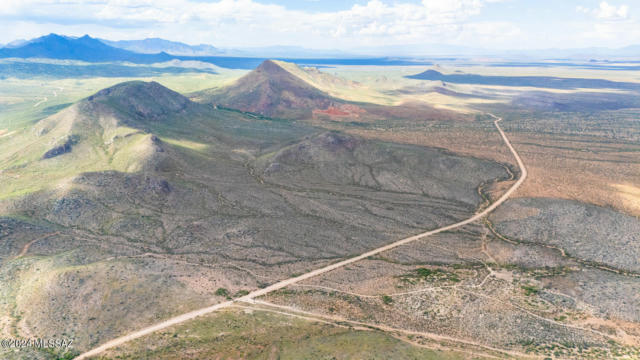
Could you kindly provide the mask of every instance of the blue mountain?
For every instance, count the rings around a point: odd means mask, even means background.
[[[80,60],[90,62],[125,61],[135,63],[151,63],[167,61],[174,57],[165,53],[151,54],[142,54],[110,46],[97,39],[91,37],[87,35],[78,38],[63,36],[55,34],[51,34],[28,41],[20,46],[0,48],[0,58],[41,58],[75,60]]]
[[[211,56],[223,54],[224,52],[210,45],[203,44],[197,45],[189,45],[184,43],[166,40],[158,38],[149,38],[141,40],[127,40],[113,41],[102,39],[99,40],[110,46],[131,51],[138,53],[151,54],[165,52],[172,55],[193,56]]]

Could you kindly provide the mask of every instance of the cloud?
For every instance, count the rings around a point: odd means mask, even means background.
[[[610,5],[606,2],[601,2],[599,7],[596,11],[596,16],[601,19],[609,20],[613,20],[624,19],[628,18],[628,5],[621,5],[617,7]]]
[[[622,5],[618,6],[612,5],[605,1],[600,3],[598,8],[592,9],[581,6],[579,6],[575,9],[579,12],[592,15],[599,19],[609,21],[623,20],[628,19],[629,15],[629,7],[626,5]]]
[[[144,28],[158,36],[165,34],[172,39],[193,43],[197,42],[236,43],[242,45],[287,44],[347,47],[359,44],[370,45],[409,42],[446,42],[469,36],[480,27],[489,31],[496,30],[495,36],[504,36],[500,26],[479,25],[475,27],[466,25],[474,23],[473,18],[481,13],[486,4],[504,0],[423,0],[418,3],[399,0],[395,2],[374,0],[339,11],[311,12],[290,9],[281,5],[258,2],[251,0],[221,0],[210,2],[194,0],[5,0],[0,7],[0,20],[8,24],[12,22],[32,22],[35,29],[40,24],[66,24],[75,30],[85,23],[88,28],[99,26],[111,30],[110,35],[138,36]],[[488,39],[492,35],[482,33]],[[124,29],[132,29],[129,34]]]
[[[574,40],[587,46],[593,46],[593,44],[601,44],[608,47],[621,47],[636,44],[640,36],[640,24],[637,19],[631,15],[629,7],[625,4],[613,5],[603,0],[597,8],[588,8],[579,6],[575,9],[580,13],[587,14],[593,19],[580,25],[574,32]]]

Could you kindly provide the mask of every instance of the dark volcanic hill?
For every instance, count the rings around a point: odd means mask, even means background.
[[[91,62],[125,61],[137,63],[150,63],[167,61],[173,57],[165,53],[151,54],[141,54],[126,50],[113,47],[87,35],[77,38],[62,36],[55,34],[51,34],[27,42],[18,47],[7,47],[0,49],[0,58],[42,58],[76,60]]]

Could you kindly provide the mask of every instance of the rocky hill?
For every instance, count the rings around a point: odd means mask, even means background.
[[[309,117],[314,109],[326,109],[333,104],[341,102],[307,83],[284,68],[278,62],[267,60],[258,67],[231,85],[220,89],[206,91],[195,96],[200,99],[213,104],[272,117],[295,118]]]
[[[506,176],[505,168],[493,162],[448,155],[438,150],[386,144],[339,133],[320,131],[307,125],[264,118],[194,102],[158,84],[134,81],[104,89],[35,124],[0,141],[0,286],[0,330],[20,337],[36,332],[43,337],[65,334],[75,339],[75,349],[82,350],[155,321],[231,297],[303,271],[384,244],[395,238],[470,216],[480,201],[474,190],[481,183]],[[321,102],[328,97],[299,83],[309,97]],[[448,165],[456,169],[456,180],[450,183]],[[296,174],[294,183],[287,181],[287,174]],[[400,160],[404,170],[396,171]]]
[[[424,103],[408,103],[401,106],[391,106],[346,100],[341,96],[330,94],[329,90],[342,95],[349,92],[368,91],[356,82],[346,80],[321,71],[316,68],[302,68],[293,63],[271,60],[266,60],[257,68],[228,86],[201,91],[190,96],[195,101],[258,114],[269,117],[296,120],[320,120],[370,122],[374,121],[400,118],[420,121],[432,119],[459,119],[461,114],[435,109]]]

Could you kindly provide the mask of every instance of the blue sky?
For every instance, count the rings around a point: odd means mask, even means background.
[[[440,44],[489,49],[525,49],[599,47],[620,47],[640,43],[640,4],[637,0],[391,0],[182,0],[4,0],[0,5],[1,43],[22,38],[27,39],[53,32],[76,36],[87,34],[112,40],[158,37],[194,44],[207,43],[221,47],[246,47],[280,45],[290,45],[314,48],[347,50],[388,46],[404,46],[418,49]]]

